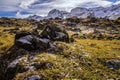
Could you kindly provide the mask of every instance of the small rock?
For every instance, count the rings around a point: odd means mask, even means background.
[[[33,63],[29,66],[33,66],[37,69],[35,70],[41,69],[52,68],[53,66],[53,64],[49,62],[40,62],[42,63],[35,62],[37,63]]]
[[[106,61],[106,65],[108,68],[115,69],[120,69],[120,60],[114,59]]]
[[[11,62],[8,66],[8,68],[15,68],[18,63],[22,58],[18,59],[17,59]]]
[[[33,75],[29,77],[24,80],[38,80],[42,79],[42,76],[37,75]]]

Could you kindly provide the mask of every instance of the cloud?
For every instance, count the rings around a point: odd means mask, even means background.
[[[17,12],[16,14],[16,18],[25,18],[31,16],[29,15],[34,15],[32,14],[21,14],[21,12]]]
[[[21,0],[0,0],[0,11],[15,11],[19,10],[19,5],[21,2]]]
[[[24,9],[28,9],[29,7],[30,5],[31,7],[31,4],[39,0],[24,0],[24,2],[23,0],[19,6],[20,8]]]
[[[105,0],[58,0],[60,1],[55,1],[52,3],[47,4],[50,6],[50,5],[55,8],[62,10],[67,9],[67,11],[69,11],[73,8],[78,7],[85,7],[89,8],[101,6],[106,7],[111,5],[113,3]],[[83,5],[88,5],[86,6]]]
[[[118,0],[118,1],[113,4],[116,5],[120,4],[120,0]]]
[[[102,6],[103,7],[107,7],[113,4],[119,4],[120,2],[120,0],[119,0],[115,3],[111,2],[107,0],[0,0],[0,11],[16,11],[17,13],[16,12],[16,17],[25,17],[29,15],[35,14],[39,15],[46,16],[49,11],[53,9],[57,9],[70,12],[70,10],[76,7],[84,7],[89,8]],[[22,12],[29,13],[27,14],[22,14]]]

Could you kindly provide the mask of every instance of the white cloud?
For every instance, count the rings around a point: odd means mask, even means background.
[[[113,4],[116,5],[120,4],[120,0],[118,0],[118,1]]]
[[[73,8],[78,7],[89,7],[87,8],[91,7],[89,8],[94,7],[102,6],[105,7],[109,6],[113,3],[106,0],[61,0],[57,1],[57,0],[56,1],[46,4],[46,6],[49,5],[47,6],[51,6],[58,9],[63,10],[67,9],[67,11],[69,11]],[[86,5],[87,3],[87,6],[82,6],[85,5]]]
[[[19,10],[19,7],[18,7],[21,2],[21,0],[0,0],[0,11],[15,11]]]
[[[16,13],[16,18],[25,18],[31,16],[29,15],[34,15],[32,14],[22,14],[19,12]]]
[[[32,14],[42,15],[43,16],[47,15],[48,12],[53,9],[57,9],[62,10],[69,11],[74,8],[77,7],[85,7],[89,8],[96,7],[100,6],[107,7],[113,4],[119,4],[120,2],[120,0],[119,0],[115,3],[111,2],[107,0],[0,0],[0,11],[17,11],[16,17],[25,17]],[[21,14],[21,12],[28,12],[31,14]]]
[[[28,9],[29,6],[31,6],[31,4],[39,0],[23,0],[20,5],[19,7],[23,9]]]

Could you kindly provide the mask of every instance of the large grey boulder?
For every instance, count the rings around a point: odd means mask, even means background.
[[[48,25],[48,27],[47,25],[41,34],[41,37],[49,39],[53,41],[58,41],[69,42],[69,36],[67,32],[63,29],[59,27],[58,27],[55,25]]]
[[[28,35],[21,37],[17,39],[16,37],[15,41],[15,45],[17,45],[19,47],[29,51],[33,51],[36,50],[43,51],[48,49],[51,48],[51,41],[48,39],[38,37],[34,35]],[[19,35],[20,35],[20,34],[19,33]],[[16,34],[16,36],[17,36],[17,35]]]
[[[34,31],[30,33],[31,32],[27,32],[23,31],[16,34],[15,39],[15,45],[17,45],[19,47],[29,51],[36,51],[34,50],[44,51],[49,49],[54,48],[54,46],[52,42],[54,41],[58,41],[69,42],[70,40],[68,34],[63,28],[57,27],[57,25],[51,24],[52,25],[47,25],[40,35],[36,33],[35,35]]]
[[[28,35],[31,35],[31,33],[26,31],[20,31],[22,32],[17,32],[15,36],[15,41],[20,38]]]

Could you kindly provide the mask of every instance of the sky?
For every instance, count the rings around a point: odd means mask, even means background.
[[[46,16],[50,10],[54,9],[63,10],[61,11],[66,11],[70,12],[70,10],[76,7],[80,7],[91,8],[102,6],[103,7],[108,7],[112,5],[116,5],[119,4],[120,6],[120,0],[0,0],[0,17],[8,17],[23,18],[27,17],[31,15],[33,15]]]

